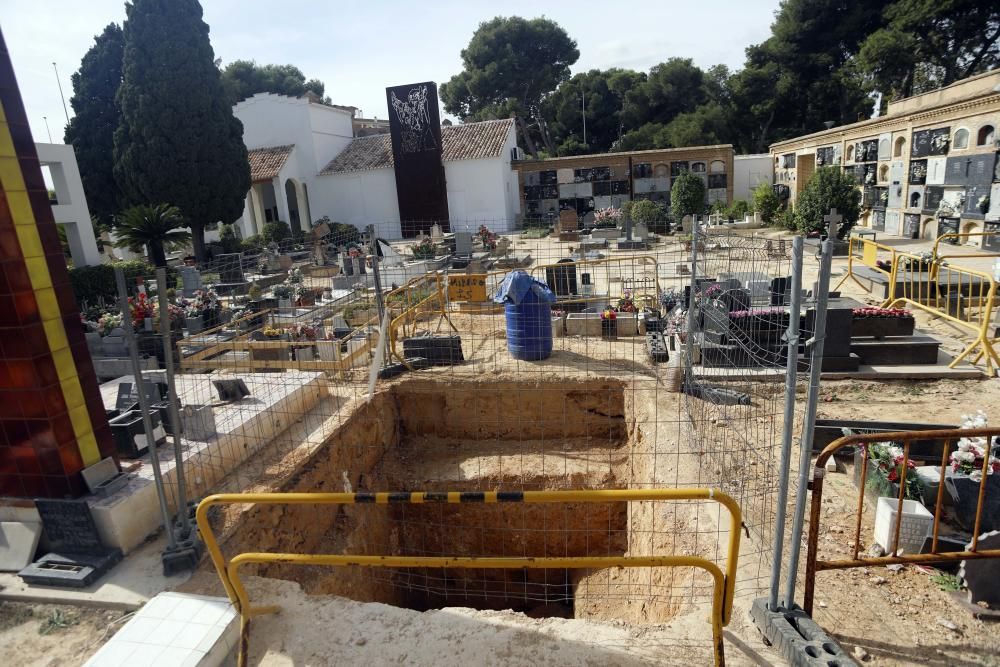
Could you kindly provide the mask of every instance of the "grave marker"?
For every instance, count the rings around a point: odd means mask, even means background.
[[[486,274],[468,274],[466,275],[451,275],[448,279],[448,300],[451,302],[483,302],[488,301],[486,285]]]

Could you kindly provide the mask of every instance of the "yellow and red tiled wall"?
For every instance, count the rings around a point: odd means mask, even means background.
[[[5,42],[0,32],[0,230],[0,497],[77,497],[87,491],[79,471],[107,456],[114,456],[115,450],[95,373],[80,322],[79,309],[74,296],[33,141]]]

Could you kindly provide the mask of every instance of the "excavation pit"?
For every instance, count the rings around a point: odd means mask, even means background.
[[[386,388],[351,413],[328,441],[279,490],[291,492],[460,491],[502,491],[630,488],[644,444],[631,417],[631,396],[619,380],[560,380],[556,382],[440,382],[410,379]],[[658,514],[651,503],[577,502],[550,504],[465,502],[461,503],[384,504],[256,506],[246,513],[227,544],[227,551],[404,556],[577,557],[651,555]],[[629,619],[635,622],[663,622],[676,612],[669,590],[673,573],[663,568],[555,569],[366,568],[277,565],[258,566],[255,575],[297,581],[309,595],[335,594],[364,602],[380,602],[422,611],[449,606],[521,611],[531,616]]]

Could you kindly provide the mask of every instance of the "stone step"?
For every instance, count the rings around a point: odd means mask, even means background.
[[[938,352],[941,342],[931,336],[918,335],[914,336],[887,337],[881,339],[867,338],[852,339],[851,352],[859,356],[863,365],[916,365],[920,364],[933,365],[938,362]]]

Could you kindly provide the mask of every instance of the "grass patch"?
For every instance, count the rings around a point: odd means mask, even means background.
[[[550,235],[551,229],[547,227],[534,227],[526,229],[521,233],[520,238],[529,239],[537,239],[544,238]]]
[[[943,591],[950,592],[958,591],[962,590],[962,585],[957,575],[941,573],[930,577],[930,581],[937,586]]]
[[[80,619],[76,614],[64,612],[60,609],[54,609],[46,618],[39,627],[39,635],[47,635],[52,633],[78,624]]]

